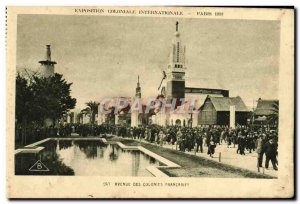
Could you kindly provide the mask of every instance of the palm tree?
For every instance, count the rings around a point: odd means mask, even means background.
[[[94,124],[95,122],[95,117],[97,113],[98,115],[98,106],[101,104],[98,102],[94,101],[90,101],[85,104],[89,107],[86,107],[90,110],[91,118],[91,123]]]
[[[74,123],[75,118],[74,117],[75,113],[74,115],[74,112],[69,112],[68,115],[70,118],[70,123]]]
[[[81,111],[81,112],[77,114],[76,118],[76,122],[79,123],[81,123],[82,119],[84,113]]]

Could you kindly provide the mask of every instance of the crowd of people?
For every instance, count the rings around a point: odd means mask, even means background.
[[[238,154],[245,155],[245,152],[251,153],[256,151],[258,155],[258,167],[262,167],[263,156],[265,155],[265,168],[269,168],[269,163],[271,160],[274,170],[277,170],[278,161],[277,160],[278,152],[277,154],[278,144],[278,134],[276,130],[272,131],[259,127],[255,128],[248,126],[239,126],[234,129],[223,126],[215,126],[185,127],[172,126],[166,127],[155,126],[141,127],[130,127],[116,126],[113,128],[108,128],[111,132],[109,133],[124,137],[125,136],[140,140],[144,140],[148,142],[163,146],[165,144],[170,144],[178,146],[178,151],[194,151],[203,153],[203,146],[207,146],[207,153],[213,158],[217,146],[221,144],[226,144],[227,148],[236,148],[236,153]]]

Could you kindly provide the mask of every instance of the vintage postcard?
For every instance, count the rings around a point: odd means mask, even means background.
[[[146,198],[294,198],[294,8],[237,8],[209,7],[7,7],[7,198]]]

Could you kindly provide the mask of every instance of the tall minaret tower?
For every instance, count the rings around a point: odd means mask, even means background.
[[[46,77],[53,76],[54,74],[54,65],[57,64],[55,61],[51,61],[51,50],[50,45],[46,45],[46,60],[39,61],[39,62],[41,65],[41,72],[40,70],[42,77]]]
[[[176,31],[174,35],[174,40],[173,38],[171,49],[169,62],[166,73],[167,77],[167,82],[166,95],[167,99],[177,98],[177,99],[186,97],[185,96],[185,68],[186,70],[185,63],[185,46],[182,45],[180,38],[179,28],[179,24],[180,23],[176,22]]]
[[[131,127],[137,127],[142,124],[141,118],[139,118],[139,111],[135,110],[131,112]],[[141,103],[141,89],[139,80],[139,76],[138,75],[138,80],[136,90],[135,96],[132,101],[135,104],[133,105],[138,105],[135,103]]]
[[[139,81],[139,77],[138,75],[138,80],[136,90],[136,96],[135,94],[136,98],[141,98],[141,89]]]

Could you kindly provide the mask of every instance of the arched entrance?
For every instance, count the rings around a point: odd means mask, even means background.
[[[177,126],[181,126],[181,122],[178,118],[175,122],[176,127]]]

